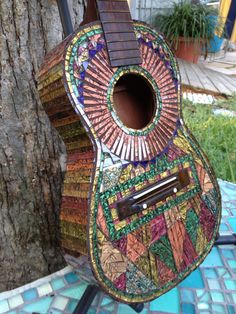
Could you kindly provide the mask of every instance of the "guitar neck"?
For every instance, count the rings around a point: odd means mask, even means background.
[[[140,53],[137,40],[134,32],[133,23],[130,12],[128,4],[126,0],[116,0],[112,1],[108,0],[97,0],[97,7],[104,33],[109,57],[111,66],[113,67],[129,65],[140,64],[141,60]]]

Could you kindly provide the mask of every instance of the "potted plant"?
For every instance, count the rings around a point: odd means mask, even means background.
[[[177,57],[196,63],[201,53],[203,46],[206,52],[210,41],[213,37],[215,31],[218,26],[210,17],[213,13],[211,8],[208,6],[197,2],[191,3],[186,1],[182,1],[179,3],[175,3],[172,8],[165,14],[157,15],[154,20],[154,24],[166,37],[175,51]]]

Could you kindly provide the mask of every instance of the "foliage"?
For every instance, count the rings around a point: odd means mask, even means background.
[[[206,153],[216,173],[216,177],[236,183],[236,143],[235,139],[236,129],[236,118],[231,118],[213,114],[212,110],[212,106],[200,104],[193,104],[189,101],[184,101],[183,106],[183,113],[186,124],[197,139],[204,152]],[[228,100],[217,102],[217,108],[224,108],[231,109],[236,108],[236,96]]]
[[[220,22],[217,23],[215,19],[211,18],[214,14],[215,17],[218,13],[213,9],[206,5],[198,3],[190,3],[186,1],[182,1],[179,3],[173,3],[173,9],[161,15],[156,15],[154,22],[154,26],[161,32],[166,36],[170,43],[173,47],[177,48],[179,40],[179,38],[184,37],[186,41],[190,43],[194,38],[194,43],[198,44],[200,43],[207,46],[209,42],[214,36],[214,30],[219,31],[222,26]]]

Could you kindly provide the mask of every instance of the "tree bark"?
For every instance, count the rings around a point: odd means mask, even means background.
[[[0,138],[0,291],[8,290],[24,284],[62,268],[65,264],[60,248],[59,239],[59,210],[66,155],[65,146],[56,131],[52,128],[39,100],[37,90],[36,74],[45,54],[62,40],[62,29],[56,2],[52,0],[0,0],[0,49],[1,53],[0,62],[0,125],[1,129]],[[71,4],[74,24],[78,25],[78,19],[82,17],[84,4],[74,0]]]

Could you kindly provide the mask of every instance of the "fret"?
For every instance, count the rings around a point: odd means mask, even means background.
[[[103,21],[103,24],[110,24],[108,23],[113,24],[119,24],[123,23],[127,24],[131,23],[132,24],[134,23],[132,21],[122,20],[118,20],[113,22],[111,21]]]
[[[133,32],[129,32],[121,33],[115,32],[117,33],[110,33],[112,34],[106,33],[106,39],[107,43],[111,42],[115,42],[122,41],[127,42],[132,40],[133,41],[137,41],[135,36],[134,36]]]
[[[126,58],[120,59],[112,60],[112,66],[115,67],[122,66],[135,65],[139,64],[139,62],[140,58],[138,57],[130,58],[124,57]]]
[[[131,13],[129,11],[125,10],[121,10],[114,12],[114,10],[110,10],[109,9],[105,10],[100,10],[100,14],[103,13],[115,13],[120,14],[123,13],[121,14],[126,13]]]
[[[110,58],[110,60],[116,60],[121,59],[125,57],[130,58],[138,57],[139,55],[137,51],[138,50],[132,49],[131,50],[127,50],[111,51],[109,52]]]
[[[133,26],[133,24],[131,23],[127,24],[127,23],[122,24],[114,23],[110,23],[108,24],[103,24],[103,29],[105,33],[105,37],[106,35],[106,33],[113,32],[118,32],[116,33],[125,32],[133,32]],[[135,39],[135,34],[133,33],[134,37]]]
[[[112,0],[97,0],[97,6],[101,21],[107,46],[108,54],[110,61],[112,67],[117,66],[126,65],[130,62],[130,64],[141,64],[141,62],[139,47],[134,31],[133,24],[130,13],[128,4],[126,0],[110,1]]]
[[[137,47],[137,41],[135,40],[131,41],[125,42],[127,41],[121,42],[116,42],[118,41],[109,44],[109,46],[108,51],[112,51],[127,50],[134,49],[134,51]]]

